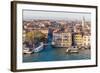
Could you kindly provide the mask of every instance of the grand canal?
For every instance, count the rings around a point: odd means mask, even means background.
[[[90,54],[90,50],[89,49],[85,50],[80,50],[79,53],[75,53],[69,54],[65,53],[66,48],[53,48],[52,46],[48,46],[44,48],[41,52],[37,53],[23,55],[23,62],[35,62],[48,61],[56,61],[69,60],[83,60],[90,59],[91,58]]]

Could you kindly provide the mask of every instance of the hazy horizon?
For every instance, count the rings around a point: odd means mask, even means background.
[[[49,20],[82,20],[83,16],[84,17],[86,21],[91,21],[91,14],[89,13],[77,12],[79,13],[73,12],[66,12],[68,11],[64,12],[50,11],[41,11],[27,10],[23,10],[23,20],[28,21],[28,20],[41,19],[46,20],[44,19]]]

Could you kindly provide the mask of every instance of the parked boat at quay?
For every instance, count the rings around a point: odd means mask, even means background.
[[[31,54],[33,52],[29,51],[29,48],[24,48],[23,53],[26,54]]]
[[[34,47],[31,51],[30,48],[24,48],[23,53],[26,54],[31,54],[35,52],[39,52],[44,49],[43,48],[44,45],[42,41],[39,46],[35,48]]]
[[[43,46],[45,45],[41,42],[39,46],[33,49],[32,52],[41,52],[39,51],[43,50]]]

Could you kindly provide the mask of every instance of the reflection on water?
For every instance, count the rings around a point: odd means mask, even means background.
[[[55,48],[51,46],[48,46],[43,49],[45,50],[42,50],[42,51],[38,53],[35,53],[28,55],[29,54],[23,55],[23,62],[35,62],[48,61],[55,61],[68,60],[83,60],[84,58],[84,60],[92,58],[91,57],[90,50],[89,49],[85,50],[80,50],[79,53],[67,54],[65,52],[66,48]]]

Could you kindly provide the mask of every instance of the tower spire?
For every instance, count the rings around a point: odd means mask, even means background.
[[[84,27],[85,23],[85,19],[83,15],[82,20],[82,27]]]

